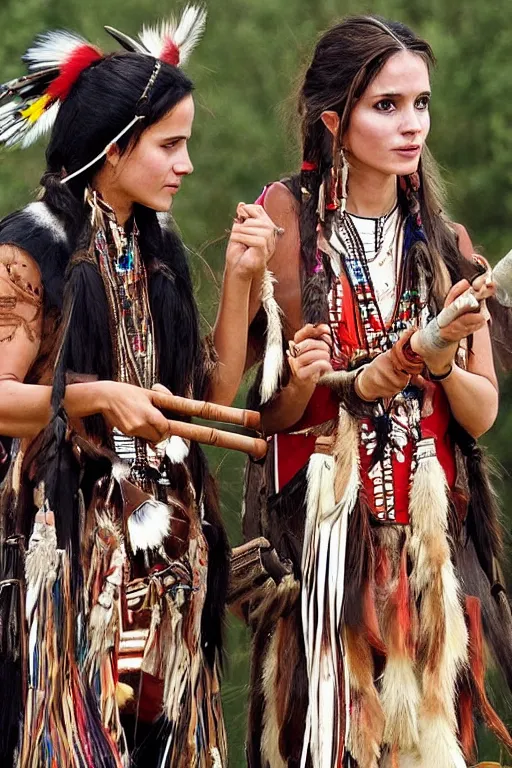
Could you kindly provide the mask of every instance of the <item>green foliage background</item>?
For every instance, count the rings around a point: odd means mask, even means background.
[[[196,120],[190,148],[196,172],[184,184],[173,211],[191,252],[199,300],[206,323],[213,321],[223,263],[224,234],[239,200],[253,201],[264,184],[296,169],[298,159],[294,117],[294,94],[318,34],[346,13],[371,12],[406,22],[430,41],[439,60],[433,84],[431,148],[441,165],[447,185],[448,209],[453,219],[465,224],[476,243],[493,262],[511,248],[512,180],[512,105],[511,92],[512,6],[509,0],[453,0],[448,3],[442,0],[337,0],[210,0],[207,35],[191,61],[189,71],[196,84]],[[37,33],[49,28],[69,27],[109,50],[111,42],[101,28],[106,23],[131,33],[175,9],[175,4],[161,0],[0,0],[0,27],[3,31],[0,52],[0,83],[22,72],[19,58]],[[249,638],[241,624],[229,622],[229,670],[223,687],[232,767],[244,766],[243,751]],[[29,201],[35,193],[44,165],[44,142],[24,152],[17,151],[0,153],[0,216]],[[503,380],[499,421],[486,439],[502,470],[500,486],[507,530],[512,520],[510,471],[512,464],[512,386]],[[233,544],[240,542],[240,509],[243,457],[210,452],[220,480],[224,514]],[[487,740],[481,744],[481,759],[499,759],[499,750]],[[510,719],[510,704],[504,711]]]

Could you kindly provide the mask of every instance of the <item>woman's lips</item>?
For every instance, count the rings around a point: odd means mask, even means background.
[[[414,157],[420,153],[421,149],[420,145],[410,145],[397,148],[394,151],[400,155],[409,158]]]

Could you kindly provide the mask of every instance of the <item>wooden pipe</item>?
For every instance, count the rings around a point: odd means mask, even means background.
[[[256,459],[261,459],[266,455],[268,448],[267,442],[263,439],[239,434],[234,432],[230,432],[210,427],[173,420],[168,420],[171,435],[175,435],[188,440],[194,440],[201,443],[218,447],[241,451],[250,455]]]
[[[259,412],[195,400],[155,390],[151,390],[152,403],[158,408],[181,413],[188,416],[237,425],[256,431],[261,431],[261,418]]]

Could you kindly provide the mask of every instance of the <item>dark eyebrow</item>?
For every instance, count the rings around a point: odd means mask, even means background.
[[[188,141],[191,137],[184,135],[176,135],[178,136],[173,136],[162,139],[163,144],[164,143],[169,143],[173,141],[184,140]]]
[[[389,93],[385,93],[373,96],[373,98],[384,99],[402,98],[403,94],[396,92],[391,92]],[[431,96],[431,91],[427,90],[420,93],[416,98],[423,96]]]

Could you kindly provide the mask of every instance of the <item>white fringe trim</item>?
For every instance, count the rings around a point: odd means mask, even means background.
[[[347,484],[340,502],[335,504],[334,487],[335,466],[334,457],[314,453],[309,460],[308,474],[307,511],[302,566],[303,577],[302,592],[302,617],[308,677],[309,699],[301,763],[301,768],[305,768],[309,750],[312,758],[312,768],[330,768],[337,765],[340,745],[348,733],[350,717],[350,704],[346,664],[344,659],[345,676],[346,732],[342,735],[339,724],[341,719],[338,712],[341,681],[338,674],[338,649],[341,633],[348,520],[356,502],[359,488],[359,473],[358,456],[355,452],[351,459],[351,467]],[[328,607],[329,626],[324,625]],[[325,642],[326,631],[330,642]]]

